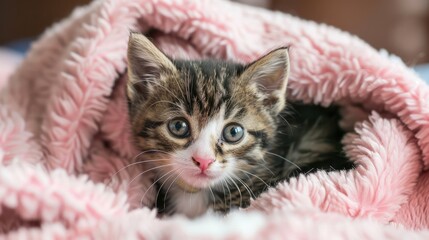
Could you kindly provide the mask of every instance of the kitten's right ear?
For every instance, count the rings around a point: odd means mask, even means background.
[[[139,100],[145,100],[153,90],[153,88],[166,78],[164,77],[172,74],[177,70],[169,58],[165,55],[151,42],[141,33],[131,33],[129,38],[127,55],[128,59],[128,74],[127,93],[128,99],[132,101]]]
[[[289,69],[289,58],[288,47],[282,47],[270,52],[247,66],[245,70],[242,74],[241,78],[247,80],[246,84],[248,83],[255,86],[264,97],[264,105],[276,114],[280,113],[283,109],[285,105],[286,91],[288,81]]]

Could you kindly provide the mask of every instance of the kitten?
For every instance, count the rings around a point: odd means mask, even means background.
[[[135,143],[141,152],[140,156],[147,168],[155,173],[155,181],[159,190],[155,206],[160,213],[169,215],[177,213],[192,217],[198,216],[210,209],[217,212],[227,212],[234,208],[249,206],[250,198],[254,198],[267,189],[299,173],[305,173],[319,169],[347,169],[353,166],[342,153],[340,141],[343,133],[338,126],[339,117],[336,109],[304,105],[295,103],[286,105],[285,100],[289,66],[288,48],[280,48],[272,51],[250,64],[245,65],[224,61],[211,60],[191,61],[169,59],[145,37],[137,32],[130,35],[128,54],[128,73],[129,77],[127,88],[131,126]]]

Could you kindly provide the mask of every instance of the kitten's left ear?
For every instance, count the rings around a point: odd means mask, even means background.
[[[264,96],[264,105],[272,110],[276,114],[282,111],[285,106],[286,92],[289,70],[289,56],[287,47],[283,47],[272,51],[247,66],[241,77],[247,80],[251,84],[255,84],[258,89]]]

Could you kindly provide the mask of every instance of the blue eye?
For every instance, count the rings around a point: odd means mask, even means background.
[[[190,131],[188,122],[184,119],[181,118],[177,118],[172,120],[168,123],[168,128],[171,134],[176,137],[179,138],[184,138],[189,136],[190,135]]]
[[[244,129],[239,124],[233,123],[235,124],[230,124],[226,126],[223,130],[223,137],[226,142],[231,143],[236,143],[242,139],[244,135]]]

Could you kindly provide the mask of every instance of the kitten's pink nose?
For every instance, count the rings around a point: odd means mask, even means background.
[[[196,165],[200,168],[202,172],[205,172],[208,167],[214,162],[214,160],[213,158],[203,157],[195,156],[197,157],[192,157],[192,159],[195,165]]]

